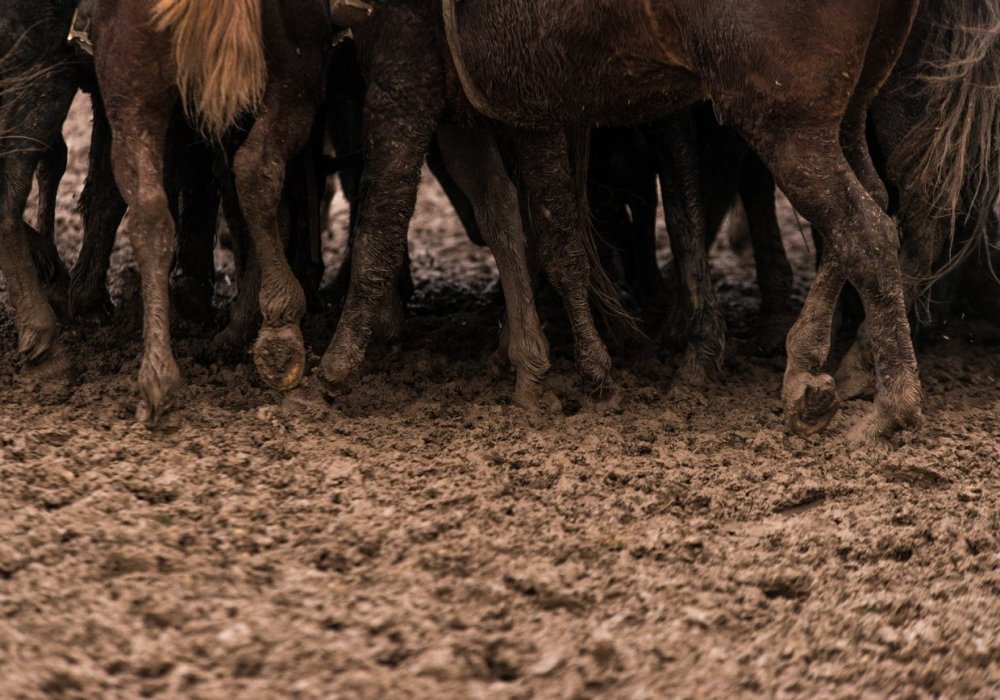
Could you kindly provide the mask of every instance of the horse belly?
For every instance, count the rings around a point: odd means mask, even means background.
[[[460,17],[465,60],[486,98],[511,120],[523,126],[584,126],[638,123],[684,109],[708,96],[698,76],[690,68],[678,34],[663,31],[663,27],[649,14],[644,0],[478,0]]]

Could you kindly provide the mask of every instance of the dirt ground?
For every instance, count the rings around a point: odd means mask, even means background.
[[[362,386],[330,408],[304,408],[261,386],[250,365],[217,363],[204,340],[182,337],[175,346],[189,384],[178,430],[153,434],[134,422],[139,339],[128,244],[120,242],[114,262],[119,318],[107,328],[65,329],[84,374],[68,400],[43,403],[16,379],[15,336],[10,311],[0,317],[0,697],[356,698],[817,697],[998,697],[1000,688],[1000,352],[962,326],[920,347],[928,423],[919,433],[900,436],[891,452],[854,447],[844,435],[868,404],[852,401],[824,436],[804,440],[784,435],[779,397],[783,361],[731,353],[723,383],[699,392],[671,388],[675,358],[619,361],[624,403],[609,416],[590,410],[577,391],[566,331],[552,312],[553,386],[567,414],[534,423],[508,404],[514,381],[493,381],[485,371],[498,320],[495,271],[487,253],[468,243],[436,185],[426,183],[411,233],[417,289],[402,342],[373,352]],[[714,259],[732,336],[746,335],[756,313],[752,265],[723,247]],[[71,261],[79,245],[79,221],[72,211],[83,173],[88,117],[81,101],[67,127],[73,162],[63,188],[62,250]],[[810,263],[796,221],[786,207],[783,221],[801,278]],[[342,203],[336,208],[328,250],[331,267],[341,256],[345,218]],[[318,354],[333,331],[329,317],[310,320],[307,337]]]

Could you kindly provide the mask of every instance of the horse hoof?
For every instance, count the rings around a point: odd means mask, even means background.
[[[327,399],[333,400],[339,397],[346,396],[352,392],[352,387],[346,375],[339,378],[334,378],[321,369],[316,375],[320,388]]]
[[[74,364],[70,356],[58,340],[42,357],[22,366],[18,374],[18,380],[21,385],[29,388],[37,399],[44,403],[65,401],[69,398],[76,376]]]
[[[610,379],[588,393],[592,407],[595,412],[601,414],[606,414],[611,413],[620,408],[623,398],[623,392],[619,386]]]
[[[900,430],[917,430],[923,425],[925,419],[918,405],[909,409],[894,412],[885,410],[880,407],[871,412],[853,426],[848,433],[848,440],[853,443],[869,447],[874,447],[884,451],[893,449],[889,439]]]
[[[259,374],[268,386],[277,390],[286,391],[295,387],[302,380],[306,364],[304,342],[300,329],[296,326],[284,326],[279,328],[263,327],[259,334],[253,350],[254,361]]]
[[[690,349],[686,353],[684,359],[675,376],[674,383],[696,388],[708,386],[717,382],[721,374],[720,362],[714,358],[702,356]]]
[[[785,404],[786,420],[786,430],[790,433],[802,436],[809,436],[823,431],[831,422],[839,407],[839,402],[833,378],[828,373],[815,376],[805,375],[787,388]]]
[[[546,388],[544,382],[540,380],[519,378],[516,384],[513,399],[513,404],[527,413],[542,415],[556,415],[562,413],[562,404],[558,397],[550,390]]]
[[[838,397],[842,401],[873,397],[875,393],[875,378],[873,372],[860,368],[843,368],[836,373],[836,384]]]
[[[178,426],[176,417],[167,421],[168,415],[176,404],[178,397],[183,389],[184,383],[175,360],[171,354],[166,361],[152,362],[144,358],[139,374],[138,381],[140,400],[136,413],[136,419],[150,429],[168,430]]]

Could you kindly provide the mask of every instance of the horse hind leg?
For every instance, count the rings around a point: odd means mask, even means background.
[[[721,372],[725,343],[725,325],[712,281],[707,246],[707,224],[698,158],[695,147],[696,135],[690,113],[657,122],[650,130],[650,141],[660,157],[664,212],[676,267],[686,293],[683,297],[687,322],[686,335],[687,348],[680,376],[685,382],[698,385],[718,376]]]
[[[253,244],[253,253],[260,267],[261,281],[259,296],[262,325],[253,349],[254,362],[260,375],[269,386],[281,390],[291,389],[299,383],[305,371],[305,349],[300,324],[306,308],[305,296],[287,261],[278,218],[288,161],[307,143],[316,105],[297,96],[293,90],[287,90],[280,81],[275,81],[266,93],[261,113],[234,159],[233,168],[239,200]]]
[[[613,401],[618,394],[611,372],[611,358],[597,330],[589,305],[590,262],[586,251],[579,208],[573,200],[574,185],[569,166],[567,139],[564,134],[517,131],[512,137],[519,174],[523,181],[532,221],[538,235],[539,253],[548,279],[562,299],[573,331],[577,367],[591,396],[602,402]]]
[[[549,368],[549,346],[538,316],[527,258],[527,244],[519,213],[517,188],[507,175],[498,148],[492,136],[483,131],[443,127],[438,133],[439,144],[449,172],[471,203],[477,223],[497,262],[506,305],[504,329],[507,335],[506,354],[516,370],[514,404],[528,411],[558,408],[558,399],[545,390],[544,377]]]
[[[860,425],[857,436],[869,439],[884,437],[901,428],[912,427],[921,421],[921,391],[906,313],[895,226],[858,179],[842,153],[835,129],[813,129],[792,133],[786,132],[769,142],[766,134],[755,137],[758,149],[773,172],[777,182],[795,205],[825,236],[825,254],[802,311],[787,339],[788,359],[783,390],[787,426],[794,432],[808,434],[824,429],[839,406],[834,381],[824,370],[830,347],[832,318],[836,301],[845,281],[850,281],[862,296],[870,326],[879,384],[875,412]]]
[[[106,283],[107,273],[118,229],[125,214],[126,206],[114,178],[111,156],[111,128],[100,96],[96,91],[92,96],[93,119],[88,172],[79,204],[84,224],[84,235],[81,250],[70,276],[69,299],[69,315],[77,321],[93,318],[103,319],[111,315],[113,309]]]
[[[61,133],[57,132],[49,148],[40,159],[36,173],[36,179],[38,186],[38,204],[36,216],[36,224],[37,238],[33,236],[32,252],[48,299],[59,317],[64,318],[68,315],[68,298],[69,274],[58,253],[56,246],[56,232],[55,228],[58,187],[66,169],[68,150]],[[72,96],[63,99],[63,104],[68,109]]]
[[[164,184],[164,161],[169,109],[157,109],[157,103],[137,102],[118,112],[109,112],[114,138],[112,161],[116,179],[122,186],[122,194],[129,210],[132,223],[129,233],[142,283],[143,319],[143,352],[137,381],[141,397],[136,418],[150,427],[156,427],[175,404],[184,383],[172,349],[170,325],[169,276],[175,246],[176,234]]]

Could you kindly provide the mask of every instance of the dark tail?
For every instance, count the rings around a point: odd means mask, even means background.
[[[590,159],[590,129],[582,128],[567,131],[570,163],[579,211],[580,224],[584,231],[583,241],[590,268],[590,291],[605,326],[617,341],[633,337],[645,337],[636,318],[624,308],[619,292],[606,272],[598,250],[596,238],[597,233],[593,225],[588,197],[588,179]]]
[[[1000,0],[936,0],[922,4],[913,40],[920,39],[919,56],[913,66],[914,77],[899,89],[911,90],[922,110],[903,145],[889,158],[890,172],[900,173],[902,205],[913,208],[907,218],[918,222],[947,219],[951,233],[946,263],[924,282],[924,290],[956,268],[978,250],[990,252],[990,217],[1000,195]],[[956,247],[955,229],[960,227],[970,235]]]

